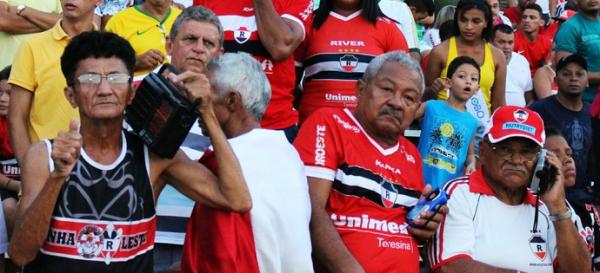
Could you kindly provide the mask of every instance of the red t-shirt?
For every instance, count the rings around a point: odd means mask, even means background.
[[[406,215],[409,207],[415,205],[424,186],[423,179],[421,158],[416,147],[402,135],[395,146],[383,147],[367,134],[351,112],[347,109],[324,108],[316,111],[302,125],[294,144],[305,165],[307,176],[332,181],[332,186],[326,208],[328,214],[345,245],[350,252],[367,272],[406,273],[419,273],[419,255],[416,241],[407,231]]]
[[[202,5],[212,10],[219,18],[224,30],[224,48],[226,52],[247,52],[260,62],[271,86],[272,96],[261,122],[261,127],[271,129],[283,129],[298,123],[298,115],[292,105],[294,97],[293,92],[295,84],[295,74],[293,54],[283,61],[274,61],[270,54],[260,41],[252,0],[194,0],[194,5]],[[275,10],[281,17],[295,21],[304,29],[304,22],[312,14],[312,1],[306,0],[272,0]]]
[[[519,24],[521,20],[521,14],[518,10],[517,7],[511,7],[504,9],[503,14],[510,20],[513,25]]]
[[[188,222],[181,264],[182,272],[187,273],[259,273],[256,251],[251,222],[250,212],[236,213],[210,208],[196,202]],[[199,161],[218,176],[215,156],[213,150],[207,150]]]
[[[528,61],[530,66],[531,77],[533,77],[538,68],[542,66],[549,58],[552,50],[552,42],[547,36],[539,34],[534,42],[527,40],[527,39],[522,31],[516,31],[515,36],[514,51],[519,53],[523,55]]]
[[[301,121],[305,120],[309,115],[319,108],[328,107],[347,108],[352,109],[356,106],[356,81],[361,78],[368,64],[374,57],[390,51],[401,50],[408,53],[408,46],[404,36],[394,22],[386,18],[379,18],[375,24],[370,23],[362,15],[360,10],[348,16],[343,16],[332,11],[324,24],[318,29],[309,27],[306,38],[296,54],[297,62],[301,62],[305,73],[302,99],[299,109]]]

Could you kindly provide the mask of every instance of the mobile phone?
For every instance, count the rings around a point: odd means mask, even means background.
[[[530,183],[529,187],[531,190],[533,194],[539,194],[540,192],[540,184],[542,181],[543,174],[545,163],[545,158],[547,154],[547,150],[546,149],[542,149],[539,155],[539,157],[534,169],[531,182]]]
[[[530,181],[529,187],[533,194],[542,194],[554,184],[555,175],[556,171],[549,163],[545,161],[548,152],[546,149],[542,149],[540,153],[539,157],[534,169],[531,182]]]
[[[447,203],[448,198],[444,190],[440,189],[436,189],[436,190],[430,193],[426,198],[422,198],[409,212],[407,216],[407,220],[408,224],[414,227],[420,226],[415,223],[415,220],[419,219],[421,214],[426,211],[433,212],[434,215],[441,207]],[[427,219],[428,221],[431,219]]]

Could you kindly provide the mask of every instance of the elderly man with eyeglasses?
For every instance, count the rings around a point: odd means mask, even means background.
[[[481,168],[471,175],[449,181],[444,188],[450,198],[448,204],[449,212],[443,219],[429,248],[429,258],[432,264],[432,269],[437,272],[590,272],[591,266],[588,251],[570,219],[572,213],[566,206],[561,162],[554,153],[548,152],[545,158],[550,170],[547,175],[541,176],[542,183],[549,183],[547,190],[541,192],[536,196],[528,189],[545,140],[544,123],[540,116],[531,110],[515,106],[505,106],[496,110],[491,119],[491,125],[480,146]]]
[[[172,159],[160,158],[152,153],[138,136],[122,129],[125,107],[132,101],[135,94],[131,80],[135,63],[134,50],[127,41],[111,32],[84,32],[72,39],[61,58],[61,67],[67,83],[65,95],[70,104],[78,109],[81,120],[81,127],[75,120],[71,121],[68,132],[60,132],[56,138],[36,143],[27,151],[22,169],[23,195],[20,201],[15,229],[9,249],[10,256],[17,265],[24,266],[24,272],[64,273],[73,272],[99,273],[112,272],[144,273],[153,272],[153,252],[156,224],[156,200],[167,182],[192,199],[215,208],[244,212],[251,208],[251,198],[238,162],[218,122],[211,101],[210,83],[205,75],[189,70],[178,75],[169,75],[169,79],[183,90],[191,101],[199,100],[198,110],[213,144],[219,177],[197,162],[190,160],[180,150]]]

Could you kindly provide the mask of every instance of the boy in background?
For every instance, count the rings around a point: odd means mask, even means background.
[[[479,90],[480,68],[473,58],[466,56],[461,56],[454,59],[449,65],[448,72],[449,97],[446,101],[438,100],[431,100],[421,105],[416,117],[423,116],[420,141],[418,147],[423,159],[423,170],[425,183],[431,185],[433,190],[439,188],[447,181],[465,174],[469,174],[475,170],[474,136],[479,122],[466,109],[467,101]]]

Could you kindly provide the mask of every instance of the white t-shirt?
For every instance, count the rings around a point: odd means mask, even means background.
[[[508,17],[504,16],[502,12],[501,11],[498,15],[502,21],[502,23],[512,27],[512,23]]]
[[[529,64],[526,58],[517,52],[513,52],[507,67],[505,99],[507,105],[514,105],[524,107],[526,104],[524,93],[533,90],[533,84],[529,68]]]
[[[279,131],[263,129],[255,129],[247,133],[228,140],[240,163],[242,171],[251,195],[253,206],[250,212],[257,257],[260,272],[278,272],[282,273],[305,272],[314,272],[311,257],[312,249],[309,228],[311,208],[308,186],[303,163],[294,147],[288,142],[283,131]]]
[[[549,9],[549,0],[536,0],[535,3],[541,7],[543,15],[544,14],[549,14],[550,10]]]
[[[419,43],[417,34],[416,29],[416,24],[413,17],[410,9],[407,4],[401,1],[397,0],[381,0],[379,3],[379,7],[384,14],[388,17],[394,20],[404,36],[410,49],[419,48]]]
[[[557,256],[556,236],[553,224],[548,217],[549,213],[546,207],[540,201],[537,232],[532,232],[535,212],[535,198],[531,193],[527,194],[524,203],[517,205],[508,205],[496,198],[492,190],[484,179],[480,169],[469,176],[456,179],[448,182],[444,187],[449,197],[448,206],[449,212],[442,221],[430,246],[428,254],[433,270],[458,258],[472,259],[492,266],[532,273],[553,273],[553,263]]]
[[[430,28],[425,31],[425,32],[421,41],[420,46],[421,51],[431,50],[434,47],[440,44],[441,43],[441,39],[439,33],[439,29],[435,28]]]

